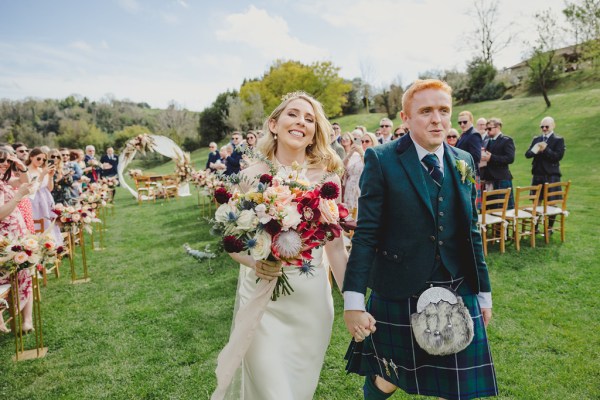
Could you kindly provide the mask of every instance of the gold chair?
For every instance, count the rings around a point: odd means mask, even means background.
[[[162,178],[163,182],[163,189],[164,195],[168,202],[171,196],[177,200],[179,196],[179,189],[178,180],[176,175],[166,175]]]
[[[151,200],[156,201],[156,196],[154,187],[151,184],[151,178],[147,176],[136,176],[134,179],[137,192],[138,205],[142,203],[142,201],[149,201]]]
[[[506,219],[506,212],[511,190],[510,188],[506,188],[482,192],[482,201],[481,214],[478,215],[478,223],[481,231],[484,254],[487,257],[488,251],[487,252],[488,242],[494,242],[499,241],[500,245],[500,252],[504,254],[508,222]]]
[[[537,222],[537,206],[540,193],[542,189],[542,185],[517,187],[515,191],[515,208],[506,211],[506,219],[510,222],[509,226],[512,230],[514,240],[517,251],[520,251],[520,239],[525,236],[530,236],[530,247],[535,248],[535,226]],[[493,215],[499,215],[496,211]]]
[[[537,206],[537,211],[543,219],[545,241],[548,245],[551,232],[560,231],[561,235],[561,242],[565,242],[565,219],[569,214],[567,207],[567,199],[571,181],[565,182],[545,183],[543,187],[543,206]],[[552,227],[549,226],[550,220],[558,218],[560,216],[560,228]]]

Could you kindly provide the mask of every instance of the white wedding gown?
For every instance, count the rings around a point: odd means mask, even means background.
[[[281,295],[277,301],[270,301],[256,331],[254,338],[243,360],[234,383],[228,393],[227,399],[262,400],[312,400],[316,389],[326,350],[330,340],[333,321],[333,302],[329,280],[329,268],[323,261],[323,248],[313,250],[313,275],[300,274],[299,268],[291,267],[284,268],[294,292],[286,296]],[[248,300],[256,287],[256,276],[253,269],[241,266],[240,279],[238,293],[241,306]]]

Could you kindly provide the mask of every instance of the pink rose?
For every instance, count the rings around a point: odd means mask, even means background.
[[[17,264],[21,264],[27,261],[29,256],[24,252],[19,252],[14,256],[14,260]]]
[[[288,203],[293,199],[294,195],[290,191],[289,187],[281,185],[282,186],[272,186],[266,189],[263,194],[264,197],[270,199],[268,200],[273,200],[280,204],[284,205]]]
[[[336,224],[339,220],[339,211],[336,202],[332,200],[321,199],[319,203],[319,210],[321,214],[320,220],[325,223]]]

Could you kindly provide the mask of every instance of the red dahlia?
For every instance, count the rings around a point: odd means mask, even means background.
[[[339,195],[340,191],[338,185],[332,182],[325,182],[321,188],[320,193],[320,197],[330,200],[336,199]]]
[[[225,251],[229,253],[236,253],[240,252],[245,249],[244,248],[244,243],[238,238],[232,235],[228,235],[230,236],[225,236],[223,239],[223,243]]]
[[[221,187],[215,190],[214,197],[216,201],[220,204],[223,204],[227,203],[232,196],[225,188]]]

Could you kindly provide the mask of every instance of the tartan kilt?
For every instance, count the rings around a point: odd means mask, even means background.
[[[482,317],[476,295],[460,293],[470,290],[463,284],[458,291],[470,313],[474,324],[474,338],[470,345],[462,351],[453,355],[441,356],[430,355],[420,348],[414,338],[410,324],[410,315],[416,312],[417,297],[412,297],[398,301],[385,298],[372,291],[367,304],[367,310],[377,321],[377,331],[363,342],[358,343],[352,340],[346,355],[347,365],[345,370],[364,376],[378,375],[410,394],[441,397],[445,399],[468,399],[493,396],[498,394],[495,372]]]

